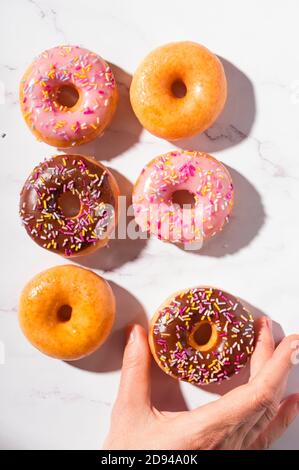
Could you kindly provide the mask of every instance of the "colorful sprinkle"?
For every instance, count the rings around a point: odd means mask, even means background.
[[[20,216],[25,227],[31,238],[44,248],[54,251],[69,257],[95,244],[104,237],[108,237],[110,232],[114,225],[114,210],[116,201],[111,189],[107,169],[96,162],[79,155],[59,155],[47,159],[35,168],[25,183],[21,193],[20,208]],[[71,216],[64,213],[60,205],[60,199],[64,193],[68,193],[78,200],[79,212]]]
[[[160,240],[187,244],[200,241],[213,236],[220,231],[228,221],[233,205],[233,186],[231,176],[223,164],[204,152],[173,151],[157,157],[146,166],[141,173],[133,193],[133,202],[136,221],[144,231],[149,232]],[[187,191],[194,196],[194,206],[181,207],[173,202],[173,193],[183,190]]]
[[[103,59],[91,51],[75,46],[61,46],[55,47],[40,54],[26,72],[21,83],[21,106],[24,117],[29,126],[39,138],[55,146],[68,147],[87,141],[95,136],[95,131],[102,132],[106,126],[112,111],[108,105],[116,92],[116,83],[111,69]],[[79,96],[78,105],[71,107],[67,107],[59,102],[60,91],[67,86],[76,89]],[[99,91],[102,99],[99,101]]]

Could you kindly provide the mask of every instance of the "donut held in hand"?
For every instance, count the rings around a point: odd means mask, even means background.
[[[205,47],[193,42],[186,41],[167,44],[157,48],[146,56],[134,74],[130,90],[130,98],[133,109],[140,122],[148,131],[157,136],[169,140],[175,140],[185,138],[202,132],[212,125],[222,111],[226,100],[227,90],[227,84],[224,69],[219,59]]]
[[[175,378],[199,385],[207,385],[211,383],[219,383],[238,373],[245,365],[254,350],[254,323],[251,315],[237,298],[223,290],[211,287],[197,287],[176,293],[164,302],[152,319],[149,334],[149,341],[152,353],[157,363],[163,371]]]
[[[106,340],[113,326],[115,315],[115,299],[111,288],[105,280],[91,271],[75,266],[68,265],[54,267],[38,274],[25,286],[21,294],[19,304],[19,320],[22,331],[30,342],[43,353],[58,359],[67,360],[76,360],[92,353]]]

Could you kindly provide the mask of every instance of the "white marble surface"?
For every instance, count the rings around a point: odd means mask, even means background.
[[[79,0],[75,2],[54,0],[4,0],[1,4],[0,31],[0,77],[5,96],[0,105],[0,138],[1,168],[0,172],[1,248],[0,339],[5,347],[5,361],[0,367],[0,448],[99,448],[107,430],[112,403],[116,394],[123,343],[122,327],[136,318],[144,322],[167,296],[175,290],[200,283],[220,286],[248,301],[257,313],[264,312],[273,317],[277,336],[298,331],[298,250],[299,228],[298,208],[299,188],[299,83],[298,26],[299,4],[297,0],[205,1],[200,0],[128,1]],[[22,120],[18,104],[18,83],[25,68],[40,51],[62,43],[79,44],[97,52],[113,64],[121,91],[121,103],[115,119],[103,138],[80,149],[96,157],[117,171],[127,192],[148,159],[177,146],[154,137],[140,128],[129,107],[128,90],[131,75],[144,55],[161,43],[189,39],[202,43],[223,58],[229,81],[229,99],[225,110],[215,126],[203,135],[180,144],[190,148],[209,151],[231,168],[237,191],[237,205],[230,225],[198,255],[158,241],[142,242],[123,241],[111,243],[110,248],[80,262],[102,274],[112,283],[118,302],[118,319],[111,340],[94,356],[73,366],[43,356],[26,341],[19,330],[16,311],[19,293],[25,282],[42,269],[65,262],[62,258],[41,249],[31,241],[20,224],[18,216],[19,190],[33,166],[45,156],[55,153],[55,149],[35,141]],[[193,407],[213,399],[223,388],[199,390],[187,384],[179,385],[155,369],[153,378],[156,400],[174,408]],[[273,448],[299,449],[299,419]],[[299,391],[299,365],[291,373],[288,391]]]

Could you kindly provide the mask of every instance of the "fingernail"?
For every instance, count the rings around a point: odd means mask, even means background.
[[[128,325],[126,329],[126,344],[128,344],[132,343],[135,339],[135,329],[134,325]]]
[[[266,317],[266,321],[267,325],[270,330],[272,329],[272,319],[270,317]]]

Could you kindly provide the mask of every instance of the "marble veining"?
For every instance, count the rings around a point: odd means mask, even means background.
[[[34,0],[26,0],[35,7],[37,13],[42,20],[47,19],[52,23],[56,34],[61,37],[64,41],[66,43],[68,42],[66,36],[64,32],[58,24],[57,16],[57,12],[55,9],[51,8],[46,8],[42,7],[40,3]]]

